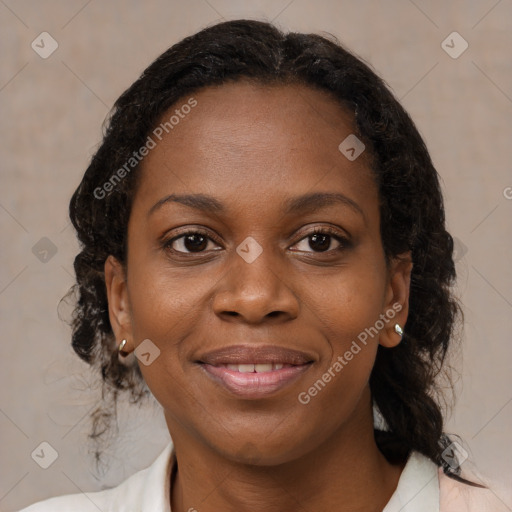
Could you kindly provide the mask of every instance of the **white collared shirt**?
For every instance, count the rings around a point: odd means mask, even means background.
[[[438,467],[428,458],[417,452],[412,452],[402,472],[396,489],[383,511],[384,512],[439,512],[440,501],[439,478]]]
[[[447,477],[431,460],[417,452],[412,452],[402,472],[396,489],[382,512],[512,512],[512,498],[508,489],[499,491],[471,487]],[[171,472],[175,466],[176,460],[172,442],[170,442],[150,466],[137,472],[117,486],[107,490],[65,495],[42,500],[18,512],[99,512],[171,512],[170,501],[170,484]]]

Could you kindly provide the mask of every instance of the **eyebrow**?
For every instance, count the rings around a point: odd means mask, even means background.
[[[349,207],[354,211],[358,213],[365,219],[365,214],[359,205],[352,199],[340,193],[315,192],[285,200],[284,205],[284,213],[288,215],[293,214],[306,213],[310,213],[323,208],[337,204],[341,204]],[[147,215],[149,216],[165,204],[172,202],[179,203],[201,211],[205,213],[212,213],[214,214],[225,213],[225,208],[223,204],[213,197],[202,194],[189,194],[185,195],[171,194],[162,198],[150,208]]]
[[[289,199],[285,201],[285,214],[302,213],[309,213],[317,210],[323,208],[337,204],[341,204],[350,208],[365,218],[365,215],[361,207],[352,199],[340,193],[315,192]]]
[[[149,216],[165,204],[171,202],[176,202],[192,208],[200,210],[206,213],[223,213],[225,210],[224,206],[216,198],[202,194],[192,194],[184,195],[170,194],[161,199],[150,208],[147,215]]]

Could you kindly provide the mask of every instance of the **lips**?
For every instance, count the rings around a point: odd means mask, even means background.
[[[214,350],[203,355],[195,362],[199,363],[209,380],[220,386],[231,394],[246,399],[259,399],[272,396],[279,391],[291,385],[307,372],[317,358],[311,354],[278,346],[258,346],[237,345]]]

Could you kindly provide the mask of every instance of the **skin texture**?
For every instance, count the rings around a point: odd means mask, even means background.
[[[351,115],[324,92],[297,85],[268,87],[239,82],[201,89],[194,97],[199,103],[144,159],[128,225],[128,254],[126,268],[110,256],[105,264],[110,319],[117,340],[128,339],[125,350],[132,351],[145,339],[150,339],[162,352],[149,366],[139,364],[148,386],[162,406],[177,455],[178,471],[172,490],[172,512],[235,510],[274,512],[298,510],[381,511],[396,488],[402,467],[389,465],[374,442],[369,378],[379,344],[391,348],[401,342],[393,324],[404,325],[407,318],[411,264],[409,252],[386,265],[381,239],[377,187],[364,154],[351,162],[337,149],[341,141],[354,132]],[[251,400],[235,396],[213,381],[196,362],[205,352],[235,344],[276,345],[301,350],[313,356],[315,362],[298,380],[266,398]],[[306,406],[296,397],[315,383],[351,345],[359,334],[378,320],[397,303],[403,308]],[[341,203],[285,215],[283,201],[311,192],[339,192],[356,203],[361,211]],[[148,215],[149,209],[168,194],[200,194],[213,196],[225,206],[225,212],[204,212],[176,202],[167,202]],[[240,257],[235,249],[250,235],[264,250],[252,264]],[[190,229],[205,231],[208,237],[187,245],[182,237],[166,248],[162,244]],[[330,238],[311,241],[312,230],[328,227],[349,240],[349,244]]]

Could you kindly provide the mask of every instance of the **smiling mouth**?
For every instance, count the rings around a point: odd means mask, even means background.
[[[198,359],[195,361],[203,371],[209,382],[214,384],[216,389],[246,399],[255,399],[269,397],[286,388],[290,387],[310,369],[318,358],[313,352],[307,352],[277,345],[238,344],[224,347],[199,355]]]

